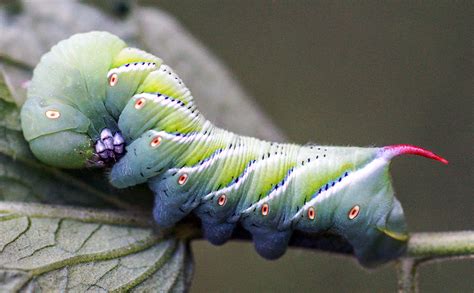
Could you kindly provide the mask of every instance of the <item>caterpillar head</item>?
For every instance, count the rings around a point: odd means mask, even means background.
[[[114,57],[125,47],[125,43],[117,37],[105,32],[92,32],[73,36],[66,40],[60,42],[44,55],[34,71],[32,80],[28,89],[28,96],[21,113],[22,127],[24,135],[36,157],[47,164],[65,168],[82,168],[94,161],[95,142],[100,139],[101,131],[106,128],[117,131],[116,121],[108,113],[103,102],[105,98],[107,80],[106,76]]]
[[[25,138],[30,142],[30,147],[35,156],[42,161],[51,165],[67,168],[79,168],[85,166],[86,162],[92,159],[94,153],[92,140],[87,133],[90,126],[90,120],[86,117],[78,110],[55,99],[47,99],[34,98],[26,100],[21,112],[22,122],[22,126]]]

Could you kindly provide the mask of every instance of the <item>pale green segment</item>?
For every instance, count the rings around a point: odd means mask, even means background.
[[[228,147],[228,145],[232,142],[233,136],[227,132],[220,129],[216,130],[211,139],[200,139],[195,141],[188,146],[180,155],[178,160],[179,164],[176,166],[193,166],[212,155],[216,151],[219,149]]]
[[[122,50],[116,55],[110,68],[116,68],[121,66],[127,64],[138,62],[148,62],[155,63],[159,67],[162,63],[161,59],[149,53],[139,49],[131,47],[127,47]]]
[[[378,149],[369,148],[343,147],[303,147],[299,156],[300,163],[304,162],[308,171],[302,172],[298,180],[302,183],[298,183],[297,196],[300,203],[306,199],[308,202],[315,193],[315,192],[338,179],[346,172],[350,173],[360,168],[371,161],[376,157]],[[310,162],[307,161],[309,157]]]
[[[164,96],[159,97],[154,94],[148,94],[144,95],[137,95],[133,98],[129,100],[122,112],[118,123],[123,135],[128,140],[134,140],[144,132],[151,129],[157,129],[166,131],[170,133],[176,132],[181,133],[188,133],[202,130],[202,125],[205,119],[195,110],[189,109],[185,106],[181,106],[174,103],[170,103],[170,100],[164,100]],[[143,99],[143,105],[137,109],[136,103],[139,99]]]
[[[250,152],[239,152],[240,156],[235,154],[238,149],[233,148],[230,152],[228,147],[223,152],[227,150],[232,154],[223,156],[213,162],[209,167],[202,169],[198,169],[198,171],[193,171],[189,173],[189,186],[193,187],[194,194],[204,195],[212,191],[224,188],[234,182],[237,177],[243,173],[246,167],[251,160],[256,159],[257,154]],[[199,166],[199,163],[195,165]]]
[[[289,170],[297,165],[296,154],[299,146],[287,144],[277,144],[272,147],[269,147],[269,143],[266,143],[267,147],[259,151],[259,157],[254,167],[255,171],[252,172],[250,177],[244,182],[242,190],[242,198],[239,204],[239,209],[245,209],[259,200],[266,197],[275,187],[279,183],[287,176]],[[274,212],[279,213],[276,209]],[[281,207],[275,207],[278,209]]]
[[[130,99],[120,115],[119,122],[119,127],[127,140],[132,140],[137,138],[142,132],[152,129],[164,130],[170,133],[187,133],[201,131],[205,120],[198,112],[193,103],[193,99],[189,90],[175,73],[167,66],[163,64],[157,69],[149,73],[138,88],[133,87],[133,92],[138,94],[134,98]],[[137,108],[134,104],[141,98],[145,99],[145,106]],[[176,101],[181,101],[183,104],[178,105]],[[164,100],[164,96],[172,99]],[[140,95],[140,93],[145,93],[145,95]]]
[[[315,146],[311,147],[303,147],[298,158],[299,164],[304,161],[305,165],[300,167],[302,171],[291,187],[293,195],[286,199],[286,205],[287,213],[294,214],[308,202],[316,197],[321,196],[318,192],[321,188],[324,192],[327,183],[330,190],[332,183],[336,181],[336,186],[347,180],[351,180],[350,177],[344,177],[346,171],[349,176],[362,168],[377,158],[380,149],[376,148],[336,147]],[[317,224],[313,221],[309,221],[306,230],[318,231],[326,228],[333,224],[332,220],[334,215],[341,212],[337,209],[347,190],[352,190],[353,186],[349,186],[339,193],[330,197],[321,204],[316,204],[314,207],[317,219]],[[303,214],[304,221],[307,221],[307,214]],[[337,180],[343,176],[341,183]],[[367,191],[362,195],[367,197]],[[312,159],[308,164],[307,158]],[[343,213],[347,216],[347,210]]]
[[[220,162],[219,166],[217,167],[219,171],[215,177],[213,181],[212,190],[216,190],[220,186],[221,188],[230,184],[243,173],[249,162],[257,158],[258,154],[250,152],[246,152],[238,156],[230,156]]]
[[[193,166],[208,157],[218,149],[226,147],[233,137],[227,135],[225,131],[221,131],[212,136],[211,140],[205,138],[210,136],[203,135],[199,135],[199,139],[182,140],[183,137],[178,137],[155,130],[149,130],[142,135],[127,146],[127,153],[119,162],[115,164],[110,177],[113,185],[119,187],[124,187],[138,184],[144,182],[150,178],[161,174],[167,170],[176,167]],[[154,148],[151,144],[152,140],[157,136],[161,136],[161,142],[158,147]]]
[[[114,59],[109,72],[115,72],[116,76],[116,84],[110,86],[110,81],[108,80],[106,99],[105,103],[106,107],[113,117],[117,119],[130,98],[136,93],[138,88],[151,72],[159,68],[162,63],[161,59],[147,52],[134,48],[127,47],[120,51]],[[144,63],[149,64],[155,64],[150,66],[139,68],[139,65]],[[120,67],[126,70],[119,70]],[[110,78],[110,73],[108,77]]]
[[[138,89],[137,93],[160,93],[167,96],[177,99],[187,104],[192,102],[193,98],[189,90],[177,75],[173,72],[171,68],[163,64],[159,69],[150,73]]]
[[[112,86],[108,82],[105,103],[106,108],[112,115],[117,120],[120,114],[127,103],[130,99],[136,92],[138,87],[148,74],[156,68],[152,67],[148,67],[147,69],[126,71],[116,73],[117,83]],[[102,78],[107,79],[107,75]]]
[[[156,128],[162,129],[170,133],[174,132],[178,132],[184,134],[201,131],[203,128],[204,118],[197,112],[193,113],[184,106],[179,106],[178,109],[170,109],[169,106],[167,110],[176,112],[171,115],[167,115],[167,116],[160,120],[156,120],[155,127]]]
[[[30,141],[30,147],[35,156],[41,161],[52,166],[63,168],[82,168],[86,166],[88,161],[93,155],[93,151],[92,142],[88,135],[70,131],[61,131],[36,138]]]
[[[111,67],[113,56],[117,55],[119,51],[125,47],[125,43],[117,37],[105,32],[93,32],[85,34],[77,34],[66,40],[60,42],[42,57],[40,64],[35,68],[34,75],[28,91],[28,99],[58,99],[82,112],[91,122],[88,134],[92,137],[97,137],[100,131],[106,127],[116,129],[116,123],[106,110],[104,104],[107,79],[107,73]],[[26,129],[33,126],[25,124]]]
[[[63,131],[71,131],[79,133],[87,133],[90,126],[90,120],[75,108],[66,104],[62,101],[56,99],[46,98],[44,99],[27,99],[22,109],[22,120],[23,133],[27,141],[30,141],[38,137],[56,133]]]
[[[116,187],[122,188],[146,182],[150,178],[163,173],[166,170],[177,165],[176,157],[187,145],[177,146],[176,143],[162,136],[160,132],[149,130],[126,147],[127,152],[114,166],[110,175],[110,183]],[[159,134],[162,138],[161,142],[157,148],[151,147],[151,143]]]

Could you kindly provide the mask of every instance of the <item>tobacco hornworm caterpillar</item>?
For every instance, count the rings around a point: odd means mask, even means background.
[[[211,243],[220,244],[229,239],[238,224],[251,233],[258,253],[269,259],[277,258],[284,253],[294,230],[313,235],[331,233],[349,243],[361,264],[369,266],[385,262],[402,254],[406,248],[407,230],[401,205],[395,197],[388,172],[390,160],[399,154],[416,154],[447,163],[445,159],[418,147],[407,145],[399,145],[377,148],[339,147],[313,145],[309,146],[274,143],[237,135],[212,125],[197,110],[190,92],[179,77],[157,57],[135,48],[128,48],[122,40],[106,32],[92,32],[76,35],[59,43],[43,56],[35,71],[21,115],[24,134],[34,154],[44,163],[65,168],[79,168],[89,166],[111,166],[110,181],[115,187],[122,188],[146,182],[155,194],[154,218],[160,227],[170,227],[193,211],[201,220],[204,234]]]

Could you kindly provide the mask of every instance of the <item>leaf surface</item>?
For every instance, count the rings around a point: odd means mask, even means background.
[[[92,290],[101,292],[131,290],[138,292],[149,291],[181,291],[192,273],[191,257],[184,240],[179,240],[168,235],[154,231],[146,224],[149,218],[125,213],[119,215],[114,211],[101,211],[88,209],[57,207],[38,204],[0,202],[0,232],[3,236],[0,241],[0,292],[19,291],[55,291],[74,290],[83,291]]]

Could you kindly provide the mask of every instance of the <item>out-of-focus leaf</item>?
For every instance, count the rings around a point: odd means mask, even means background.
[[[8,87],[2,71],[0,71],[0,127],[4,127],[10,129],[21,131],[19,110],[17,106],[14,101],[10,91]]]
[[[91,6],[70,0],[49,2],[41,1],[22,1],[22,14],[11,15],[0,9],[0,64],[3,56],[8,58],[10,68],[16,64],[23,69],[35,66],[43,54],[59,41],[68,37],[75,33],[96,30],[105,30],[117,35],[132,45],[154,53],[175,69],[191,90],[201,110],[208,118],[219,126],[247,135],[257,136],[264,139],[283,140],[283,134],[274,126],[263,112],[240,86],[228,69],[196,39],[179,24],[173,17],[158,9],[148,7],[144,8],[136,6],[123,21],[100,12]],[[27,79],[25,73],[8,69],[7,75],[12,81],[14,92],[22,92],[21,87]],[[114,1],[111,6],[120,5],[120,1]],[[247,119],[240,119],[244,114]]]
[[[136,292],[165,291],[181,290],[192,273],[191,257],[185,243],[163,234],[153,232],[150,228],[137,226],[147,224],[147,219],[124,213],[47,206],[35,204],[1,202],[0,207],[0,281],[0,292],[23,291],[27,292],[36,291],[44,292],[74,290],[82,291],[91,290],[102,292],[132,290]]]

